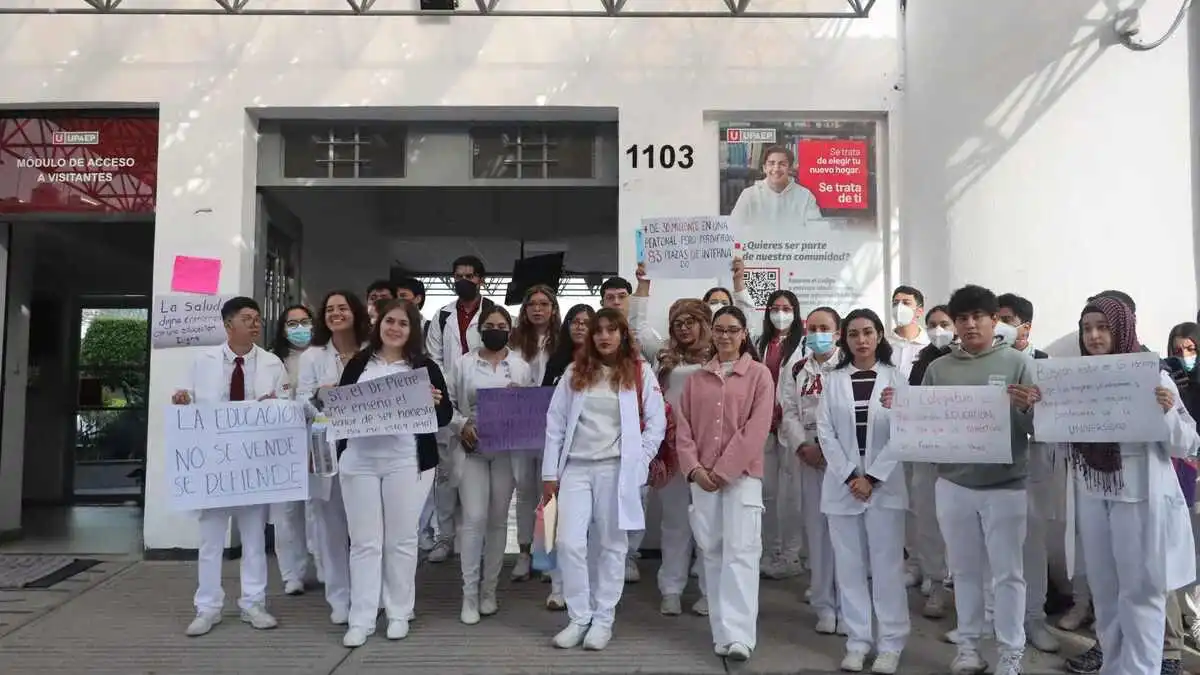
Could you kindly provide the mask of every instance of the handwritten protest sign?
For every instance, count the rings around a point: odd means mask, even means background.
[[[1011,421],[1011,405],[1005,388],[993,386],[930,386],[896,388],[890,415],[891,446],[900,460],[939,463],[957,463],[1012,464]]]
[[[297,402],[273,399],[260,402],[236,402],[168,407],[165,413],[165,437],[168,456],[166,475],[172,510],[189,510],[299,501],[308,498],[308,435],[303,405]]]
[[[222,306],[231,296],[163,295],[154,296],[154,313],[151,331],[153,348],[168,348],[219,345],[227,339],[220,311]]]
[[[1160,363],[1157,354],[1145,353],[1036,360],[1035,381],[1041,392],[1041,401],[1036,404],[1034,415],[1035,438],[1042,442],[1151,442],[1167,440],[1168,432],[1162,409],[1155,400],[1155,388],[1160,385]]]
[[[477,414],[476,418],[480,452],[487,453],[511,451],[542,451],[545,442],[546,418],[555,387],[509,387],[481,389],[477,391]]]
[[[322,389],[319,395],[324,405],[323,410],[329,421],[328,438],[334,440],[369,436],[434,433],[438,427],[428,371],[422,368],[417,370],[397,373],[385,377],[336,388]]]
[[[702,279],[722,277],[728,274],[733,257],[734,238],[729,218],[723,216],[704,217],[644,218],[638,234],[637,247],[648,277],[655,279]]]

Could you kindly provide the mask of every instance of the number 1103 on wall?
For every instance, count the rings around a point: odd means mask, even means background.
[[[626,148],[625,155],[629,158],[631,168],[662,169],[690,169],[694,163],[693,155],[694,150],[692,145],[681,145],[677,146],[669,144],[661,145],[649,144],[645,146],[634,144]]]

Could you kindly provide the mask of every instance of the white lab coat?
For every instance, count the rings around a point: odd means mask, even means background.
[[[618,520],[620,530],[633,531],[645,529],[645,519],[641,496],[643,487],[647,482],[650,462],[657,454],[666,430],[665,407],[661,389],[651,368],[642,367],[643,406],[642,415],[638,414],[637,392],[631,389],[619,392],[621,417],[620,464],[618,484]],[[565,372],[554,393],[547,415],[546,441],[542,460],[542,480],[547,481],[558,481],[567,465],[569,452],[585,400],[584,392],[576,392],[571,387],[574,371],[573,364]],[[645,430],[640,429],[644,419]]]
[[[225,343],[221,345],[202,348],[187,373],[180,388],[189,392],[193,402],[198,404],[217,403],[227,399],[229,383],[224,374],[224,357]],[[254,345],[253,351],[255,362],[254,378],[250,386],[256,400],[272,394],[282,399],[291,398],[290,382],[281,360],[266,350]]]
[[[460,340],[456,300],[441,308],[435,318],[431,320],[427,330],[426,343],[428,353],[444,374],[449,373],[454,363],[464,356]],[[471,318],[465,332],[468,346],[468,354],[482,346],[482,338],[477,326],[484,310],[485,299],[481,299],[479,308]],[[441,312],[450,312],[443,328],[439,328],[439,319]]]
[[[853,393],[849,367],[834,370],[824,378],[824,389],[818,410],[817,433],[827,465],[822,486],[821,511],[830,515],[858,515],[873,507],[907,509],[908,497],[899,463],[887,449],[890,438],[889,412],[881,405],[880,399],[883,389],[894,386],[899,375],[896,368],[879,363],[874,368],[877,375],[869,406],[866,456],[860,456],[857,443]],[[856,471],[876,477],[880,481],[868,502],[860,502],[850,492],[844,482]]]

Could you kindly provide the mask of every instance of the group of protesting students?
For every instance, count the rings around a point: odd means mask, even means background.
[[[1042,394],[1035,382],[1031,302],[969,284],[930,308],[919,290],[905,285],[893,292],[890,331],[873,309],[802,308],[790,290],[771,293],[760,321],[735,259],[732,289],[718,288],[671,303],[666,326],[651,325],[649,280],[639,266],[635,286],[617,276],[603,283],[600,311],[582,303],[562,311],[552,287],[530,286],[517,316],[483,296],[484,263],[466,256],[452,264],[456,301],[423,319],[424,286],[416,279],[374,284],[364,301],[351,291],[330,291],[314,312],[298,304],[280,316],[272,352],[256,346],[263,321],[252,298],[234,298],[221,309],[229,340],[200,352],[174,404],[289,398],[304,402],[319,425],[318,391],[420,369],[428,371],[439,431],[433,434],[371,436],[339,441],[337,477],[311,476],[308,502],[205,510],[200,515],[199,583],[189,635],[204,635],[221,619],[220,565],[229,519],[236,519],[242,538],[240,618],[261,630],[277,625],[266,609],[265,527],[271,520],[286,594],[300,594],[313,574],[322,580],[333,623],[346,626],[345,647],[362,646],[377,629],[379,609],[385,610],[387,639],[405,639],[414,616],[415,576],[421,548],[435,564],[458,555],[463,579],[461,622],[470,626],[500,611],[498,589],[514,495],[520,551],[510,575],[517,581],[531,578],[535,512],[553,499],[558,513],[547,609],[567,611],[567,625],[551,640],[556,647],[601,650],[609,644],[624,584],[640,577],[637,562],[649,490],[661,501],[661,613],[678,616],[693,569],[702,595],[691,611],[709,616],[715,654],[746,661],[755,650],[760,578],[808,573],[817,633],[845,635],[844,672],[898,673],[910,628],[907,588],[920,587],[927,617],[939,618],[952,594],[958,627],[946,637],[958,646],[949,670],[956,675],[985,672],[980,642],[993,636],[1000,650],[995,673],[1018,675],[1026,645],[1057,652],[1058,642],[1045,624],[1047,519],[1061,505],[1068,515],[1068,560],[1077,560],[1075,626],[1094,615],[1098,646],[1067,664],[1074,672],[1137,675],[1182,672],[1177,652],[1193,597],[1197,561],[1184,477],[1197,450],[1195,361],[1200,332],[1192,322],[1175,328],[1153,397],[1168,429],[1166,442],[1035,443],[1032,423]],[[1011,404],[1011,464],[927,463],[899,461],[889,445],[891,408],[898,388],[906,386],[1004,386]],[[479,452],[478,391],[512,386],[553,386],[543,449],[528,454]],[[1081,356],[1139,353],[1134,301],[1111,290],[1084,301],[1078,323]]]

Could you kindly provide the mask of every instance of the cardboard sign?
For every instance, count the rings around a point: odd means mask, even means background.
[[[481,389],[477,391],[477,417],[476,421],[479,440],[478,450],[483,453],[517,451],[542,452],[545,443],[546,417],[555,387],[508,387]]]
[[[154,296],[152,327],[152,347],[157,349],[196,346],[213,346],[221,344],[226,340],[226,333],[220,312],[222,305],[233,296],[163,295]]]
[[[898,387],[895,391],[890,416],[891,445],[900,460],[937,463],[1012,464],[1011,404],[1005,387],[987,386]]]
[[[1133,354],[1044,359],[1036,361],[1035,381],[1041,392],[1041,401],[1036,404],[1034,415],[1035,438],[1040,442],[1156,442],[1168,439],[1168,430],[1162,410],[1156,400],[1155,390],[1161,383],[1159,356],[1153,353],[1141,352]]]

